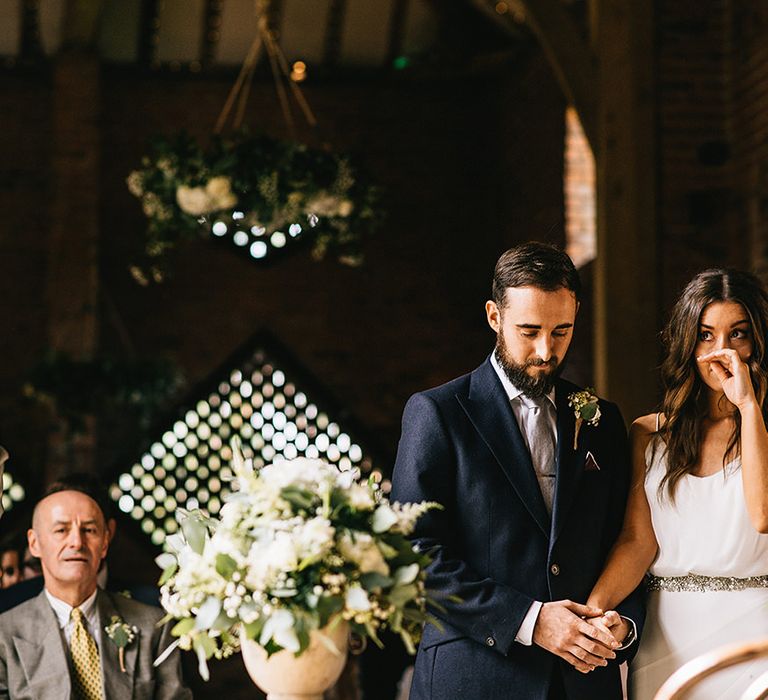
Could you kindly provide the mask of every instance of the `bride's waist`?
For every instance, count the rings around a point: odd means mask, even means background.
[[[661,591],[672,592],[707,592],[740,591],[752,589],[768,589],[768,574],[763,574],[747,576],[710,576],[691,572],[686,574],[673,576],[660,576],[649,573],[646,578],[646,587],[649,592]]]

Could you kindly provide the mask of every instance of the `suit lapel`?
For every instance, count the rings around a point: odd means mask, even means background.
[[[68,700],[71,692],[69,665],[65,651],[59,624],[44,592],[35,597],[35,604],[29,619],[24,638],[14,637],[13,642],[30,689],[38,700]],[[41,639],[40,633],[42,629],[46,631]]]
[[[550,520],[532,464],[528,450],[501,383],[491,363],[487,361],[472,373],[468,397],[457,395],[458,400],[475,428],[487,445],[525,506],[546,536],[550,535]]]
[[[97,603],[99,611],[102,643],[101,648],[101,661],[105,694],[105,698],[112,698],[133,697],[133,689],[139,639],[139,631],[136,632],[136,638],[125,647],[124,657],[125,673],[120,668],[118,647],[111,640],[103,628],[110,624],[112,616],[122,617],[109,593],[99,589],[97,597]],[[122,620],[129,624],[129,620]]]
[[[574,387],[559,380],[556,385],[557,429],[556,486],[553,510],[553,542],[557,539],[567,518],[568,512],[582,474],[583,457],[581,447],[574,451],[575,418],[573,410],[568,404],[568,394]]]

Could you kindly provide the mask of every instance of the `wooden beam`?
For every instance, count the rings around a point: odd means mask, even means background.
[[[213,65],[220,39],[220,31],[223,7],[222,0],[206,0],[203,20],[200,63],[203,68],[209,68]]]
[[[34,59],[42,56],[42,50],[40,42],[39,9],[39,0],[24,0],[22,7],[21,22],[21,30],[20,57],[23,59]]]
[[[519,39],[524,33],[521,29],[517,19],[524,11],[521,6],[514,6],[507,12],[500,14],[495,8],[494,3],[487,0],[469,0],[470,4],[476,8],[498,27],[511,36]],[[521,12],[514,12],[515,8]]]
[[[323,65],[326,67],[335,67],[339,62],[341,51],[341,44],[343,36],[343,29],[347,6],[347,0],[330,0],[327,16],[325,31],[323,58]]]
[[[142,0],[141,13],[138,37],[138,47],[137,51],[138,63],[144,67],[148,67],[154,64],[156,55],[157,43],[160,20],[160,0]]]
[[[89,50],[97,48],[98,36],[103,8],[103,0],[67,0],[63,24],[62,45],[63,50]]]
[[[654,61],[654,20],[652,3],[600,0],[596,13],[598,28],[595,44],[602,69],[599,82],[594,87],[600,101],[597,171],[597,257],[595,263],[595,379],[598,391],[620,405],[627,419],[653,411],[657,401],[658,372],[659,284],[657,204],[656,119]]]
[[[393,0],[390,21],[387,53],[385,59],[385,67],[391,68],[394,59],[400,55],[403,45],[408,10],[409,0]]]
[[[536,35],[545,53],[566,97],[577,111],[585,134],[596,156],[598,149],[598,100],[596,87],[599,79],[598,63],[581,30],[571,17],[562,0],[518,0],[525,9],[526,21]]]

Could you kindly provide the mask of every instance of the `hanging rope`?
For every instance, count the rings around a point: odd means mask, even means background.
[[[292,94],[309,125],[314,128],[318,123],[311,108],[301,89],[291,77],[291,70],[285,57],[269,26],[268,20],[269,0],[255,0],[255,10],[257,22],[257,31],[237,78],[227,97],[214,129],[214,133],[218,135],[222,133],[236,102],[237,106],[232,124],[234,130],[241,128],[244,117],[253,78],[257,66],[260,51],[263,45],[266,50],[282,114],[291,138],[296,140],[295,125],[290,104],[289,94],[285,86],[286,81]]]
[[[262,41],[261,33],[258,32],[250,48],[236,80],[228,95],[222,110],[217,120],[214,130],[214,134],[220,134],[223,130],[232,108],[245,83],[250,81],[256,66],[258,54],[261,47]],[[239,124],[234,127],[238,128]]]

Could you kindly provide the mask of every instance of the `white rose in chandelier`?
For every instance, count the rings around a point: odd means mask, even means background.
[[[182,185],[177,188],[176,195],[176,199],[179,206],[184,212],[193,216],[199,216],[207,213],[211,211],[210,205],[211,201],[210,198],[203,187],[190,187]]]
[[[231,182],[229,178],[224,176],[217,176],[209,180],[205,186],[190,187],[186,185],[180,185],[176,191],[176,199],[179,207],[186,213],[195,217],[233,207],[237,204],[237,198],[231,189]]]
[[[238,200],[231,189],[231,179],[225,176],[218,176],[210,179],[206,186],[206,192],[213,201],[215,210],[230,208],[236,205]]]
[[[347,199],[343,199],[339,204],[338,215],[345,218],[350,216],[354,208],[354,204],[351,200]]]
[[[340,208],[344,201],[339,196],[333,195],[321,189],[315,196],[308,200],[305,206],[306,213],[310,214],[314,214],[319,217],[334,217],[340,214]]]

